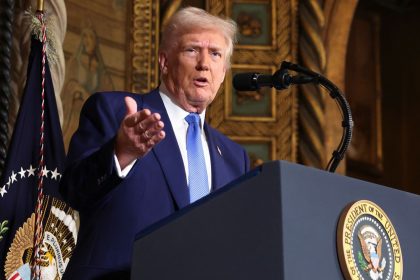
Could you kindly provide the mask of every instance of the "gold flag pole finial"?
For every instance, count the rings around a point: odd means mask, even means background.
[[[37,3],[37,11],[43,12],[44,10],[44,0],[38,0]]]

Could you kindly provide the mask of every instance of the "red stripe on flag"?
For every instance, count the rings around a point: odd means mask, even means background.
[[[19,272],[14,272],[16,273],[12,275],[7,279],[10,280],[22,280],[22,278],[20,276]]]

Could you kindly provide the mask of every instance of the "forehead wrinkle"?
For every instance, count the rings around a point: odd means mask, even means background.
[[[225,50],[222,46],[212,43],[208,40],[204,40],[206,41],[193,41],[187,42],[181,47],[183,48],[187,47],[192,47],[198,49],[207,49],[211,51],[212,52],[219,52],[225,54]]]
[[[203,46],[215,48],[222,48],[223,46],[218,45],[214,45],[209,38],[201,37],[202,33],[209,33],[214,34],[214,31],[215,30],[209,30],[206,29],[197,31],[191,32],[189,32],[185,33],[186,37],[186,43],[195,43],[201,45],[199,46]],[[221,34],[217,32],[215,34],[216,35],[220,36],[220,38],[223,38],[223,43],[222,42],[218,42],[218,44],[226,44],[225,48],[228,44],[225,37]],[[212,39],[214,40],[214,39],[218,40],[217,36],[216,37]],[[197,36],[201,38],[199,38],[195,37]]]
[[[191,46],[195,46],[203,48],[203,47],[213,49],[218,49],[218,50],[222,49],[222,46],[218,45],[220,44],[216,44],[209,41],[211,40],[190,40],[185,43],[185,45]]]

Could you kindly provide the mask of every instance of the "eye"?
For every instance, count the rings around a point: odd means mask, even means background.
[[[196,49],[192,47],[187,47],[189,48],[185,48],[184,51],[188,53],[194,53],[198,51]]]
[[[218,51],[214,51],[210,54],[214,57],[222,57],[222,53]]]
[[[195,57],[197,55],[198,51],[196,48],[192,47],[185,47],[183,51],[184,55],[188,57]]]

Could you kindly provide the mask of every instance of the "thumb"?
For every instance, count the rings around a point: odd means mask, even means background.
[[[133,114],[137,112],[137,103],[132,97],[126,96],[124,99],[126,107],[126,117]]]
[[[126,96],[124,99],[125,104],[126,108],[126,112],[125,119],[124,123],[129,126],[132,126],[136,124],[137,120],[137,116],[131,116],[137,112],[137,103],[132,97]]]

